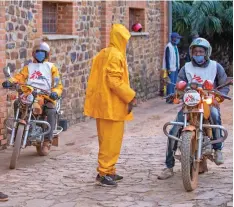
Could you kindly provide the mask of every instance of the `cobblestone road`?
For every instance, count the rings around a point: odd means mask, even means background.
[[[94,185],[94,181],[96,174],[95,170],[97,163],[97,140],[95,128],[95,122],[92,120],[87,123],[82,123],[70,128],[69,131],[63,133],[59,149],[55,148],[49,157],[39,157],[35,156],[35,149],[31,148],[27,149],[22,152],[17,170],[10,171],[7,169],[9,162],[11,150],[10,149],[0,152],[0,190],[8,194],[10,198],[8,202],[0,203],[0,207],[96,207],[100,206],[111,207],[154,207],[158,206],[173,207],[183,207],[232,206],[233,190],[233,183],[232,172],[233,168],[232,129],[232,102],[226,101],[222,108],[223,116],[223,124],[229,131],[229,135],[224,148],[225,164],[219,167],[209,161],[209,172],[199,177],[199,187],[193,192],[189,193],[185,192],[182,184],[180,168],[180,163],[177,161],[175,169],[176,173],[174,177],[165,181],[161,181],[156,178],[164,166],[166,143],[166,139],[162,132],[162,126],[167,121],[173,120],[178,109],[172,105],[165,105],[161,99],[155,99],[141,105],[135,109],[135,121],[127,124],[123,146],[117,167],[118,173],[124,176],[124,179],[117,188],[113,189],[99,187]]]

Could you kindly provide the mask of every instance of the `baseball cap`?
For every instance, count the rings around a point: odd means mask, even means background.
[[[182,36],[181,36],[177,33],[176,32],[172,32],[171,34],[171,38],[182,38]]]

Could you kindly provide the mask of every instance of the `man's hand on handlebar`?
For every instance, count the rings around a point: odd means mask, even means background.
[[[2,84],[3,88],[8,89],[6,88],[11,88],[14,84],[7,80],[8,81],[4,81]]]
[[[52,92],[49,97],[54,100],[57,100],[59,98],[57,93],[56,92]]]

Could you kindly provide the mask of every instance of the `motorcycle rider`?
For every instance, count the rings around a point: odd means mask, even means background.
[[[194,80],[201,84],[206,80],[211,80],[213,83],[215,88],[223,84],[227,81],[227,76],[222,66],[217,62],[210,59],[212,48],[210,44],[206,39],[202,38],[197,38],[191,43],[190,48],[190,53],[191,61],[185,64],[180,71],[176,82],[183,81],[188,83]],[[175,140],[168,138],[168,141],[166,157],[166,162],[165,160],[166,167],[157,178],[163,180],[174,176],[173,169],[175,163],[174,154],[176,150]],[[215,97],[213,104],[211,107],[211,117],[215,125],[221,125],[221,118],[219,105],[224,99],[219,97]],[[221,142],[213,145],[213,149],[215,150],[214,158],[215,164],[219,165],[224,163],[223,156],[221,151],[223,146]],[[176,136],[180,128],[180,127],[174,125],[168,134]],[[182,110],[178,112],[176,119],[177,122],[183,122],[184,119]],[[213,129],[213,133],[214,139],[221,137],[221,131],[218,129]],[[229,91],[229,86],[227,86],[218,90],[223,94],[227,95]]]
[[[22,68],[20,72],[16,74],[8,80],[2,83],[3,88],[9,88],[15,83],[27,84],[48,91],[50,94],[50,96],[45,96],[45,103],[43,109],[44,113],[47,117],[47,120],[51,126],[51,130],[49,134],[45,135],[45,139],[43,149],[46,155],[48,153],[50,148],[53,137],[53,131],[55,127],[56,117],[56,107],[55,109],[56,100],[61,96],[63,88],[58,68],[52,63],[48,61],[50,54],[50,49],[49,45],[45,41],[35,45],[32,53],[33,59],[33,63],[30,63]],[[14,103],[15,112],[18,106],[18,99]]]

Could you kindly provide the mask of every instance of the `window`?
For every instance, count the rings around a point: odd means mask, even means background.
[[[129,29],[131,30],[133,24],[138,23],[140,23],[142,26],[142,32],[146,31],[145,30],[145,9],[133,8],[129,8]]]
[[[53,3],[45,2],[43,4],[43,33],[48,34],[55,34],[57,30],[57,4]]]
[[[43,33],[46,34],[64,34],[71,35],[73,27],[72,29],[73,10],[73,6],[72,2],[54,2],[44,1],[43,4]]]

